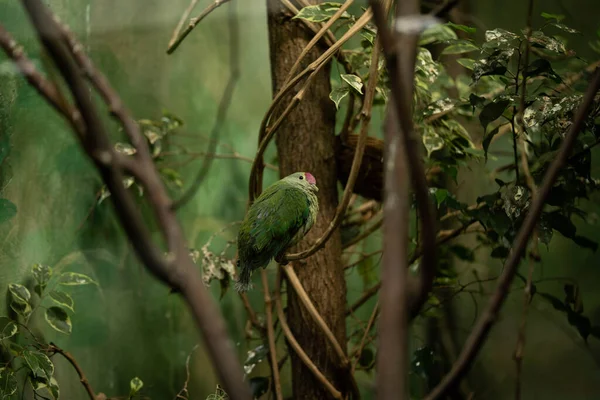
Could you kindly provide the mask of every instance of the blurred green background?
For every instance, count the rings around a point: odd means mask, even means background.
[[[82,287],[73,291],[76,312],[72,317],[74,329],[71,337],[56,333],[39,324],[47,338],[74,354],[95,390],[111,396],[128,394],[130,379],[137,375],[146,383],[142,392],[156,399],[173,398],[185,381],[185,358],[200,339],[182,301],[153,279],[138,263],[115,220],[109,201],[94,207],[101,183],[66,125],[11,67],[11,63],[0,53],[0,143],[9,145],[10,153],[0,166],[0,195],[18,205],[17,217],[0,226],[0,293],[10,281],[22,283],[33,263],[43,263],[90,275],[100,283],[99,288]],[[271,98],[271,88],[265,1],[232,1],[206,18],[170,57],[164,51],[188,0],[129,0],[51,0],[46,2],[72,29],[98,67],[106,74],[136,118],[160,119],[163,108],[174,113],[186,123],[181,130],[191,151],[204,151],[229,72],[227,10],[234,2],[240,30],[240,54],[241,74],[219,141],[232,146],[241,156],[254,156],[258,127]],[[546,303],[533,301],[528,322],[523,375],[524,399],[600,399],[600,341],[591,337],[586,344],[562,314],[557,313]],[[200,248],[214,232],[244,215],[250,164],[240,160],[217,159],[194,201],[179,212],[191,247]],[[522,291],[515,288],[472,371],[470,385],[480,399],[503,399],[513,397],[515,369],[512,357],[522,305]],[[543,260],[535,275],[536,279],[568,276],[578,281],[584,299],[585,315],[600,326],[599,257],[555,235],[550,252],[542,248]],[[536,15],[543,11],[567,15],[566,23],[583,33],[571,45],[582,57],[594,57],[586,43],[600,26],[597,17],[600,8],[596,0],[552,1],[536,5]],[[472,3],[473,22],[479,31],[500,27],[515,30],[524,26],[526,1],[487,1]],[[0,23],[13,34],[40,68],[44,68],[39,46],[19,2],[12,0],[0,0]],[[214,282],[211,288],[224,313],[241,360],[246,359],[246,351],[260,344],[244,340],[246,314],[237,296],[229,290],[219,302],[219,286]],[[202,399],[215,391],[216,379],[202,345],[191,358],[190,399]],[[458,338],[466,337],[477,312],[487,303],[485,297],[457,296]],[[487,184],[492,191],[494,183],[477,178],[478,172],[496,167],[491,163],[459,174],[459,196],[473,202]],[[73,370],[61,359],[55,357],[62,398],[86,398]],[[498,275],[501,265],[482,258],[464,274],[468,281],[470,270],[476,268],[482,277]],[[363,289],[362,279],[354,272],[349,275],[349,301],[358,297]],[[550,280],[538,283],[538,289],[563,297],[561,281]],[[184,182],[189,182],[200,164],[200,160],[181,169]],[[584,225],[580,233],[600,241],[597,226]],[[366,321],[374,304],[372,299],[355,316]],[[260,308],[262,294],[258,290],[249,294],[252,304]],[[289,370],[283,369],[284,392],[289,392]],[[266,170],[266,185],[278,177],[276,172]],[[268,374],[263,361],[252,374]],[[200,1],[194,16],[209,3]],[[591,202],[586,209],[594,211],[599,202]],[[368,386],[371,375],[358,378]],[[379,135],[377,122],[371,135]],[[494,283],[484,286],[489,294]],[[272,148],[266,161],[273,161]],[[6,309],[3,296],[0,309]],[[349,317],[350,327],[357,323]]]

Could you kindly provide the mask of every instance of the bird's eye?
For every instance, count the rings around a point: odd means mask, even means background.
[[[302,176],[300,176],[299,179],[302,180],[305,178]]]

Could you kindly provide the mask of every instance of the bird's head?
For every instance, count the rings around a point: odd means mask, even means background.
[[[316,184],[316,179],[311,173],[307,172],[296,172],[283,179],[292,184],[301,186],[303,188],[314,192],[318,192],[318,188]]]

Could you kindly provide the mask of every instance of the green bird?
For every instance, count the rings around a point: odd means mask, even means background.
[[[252,272],[261,267],[265,268],[273,258],[277,259],[284,255],[285,250],[302,239],[311,228],[316,220],[318,209],[318,205],[316,180],[313,175],[307,172],[296,172],[276,182],[267,188],[254,202],[249,209],[241,225],[238,235],[237,243],[238,247],[238,257],[237,265],[241,270],[235,287],[238,292],[246,291],[252,288],[250,281]]]

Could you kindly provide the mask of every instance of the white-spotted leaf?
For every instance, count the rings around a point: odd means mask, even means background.
[[[61,274],[59,282],[62,285],[68,286],[72,286],[92,284],[97,284],[94,280],[88,276],[80,273],[72,272],[66,272]]]
[[[343,81],[344,81],[358,92],[358,93],[363,94],[362,90],[363,84],[361,78],[353,74],[341,74],[341,77]]]
[[[62,291],[56,290],[54,290],[49,293],[51,299],[57,304],[69,309],[74,312],[74,302],[72,298],[68,293]]]
[[[72,330],[72,324],[69,316],[64,309],[54,306],[47,309],[45,313],[45,318],[49,325],[56,330],[62,333],[70,334]]]

